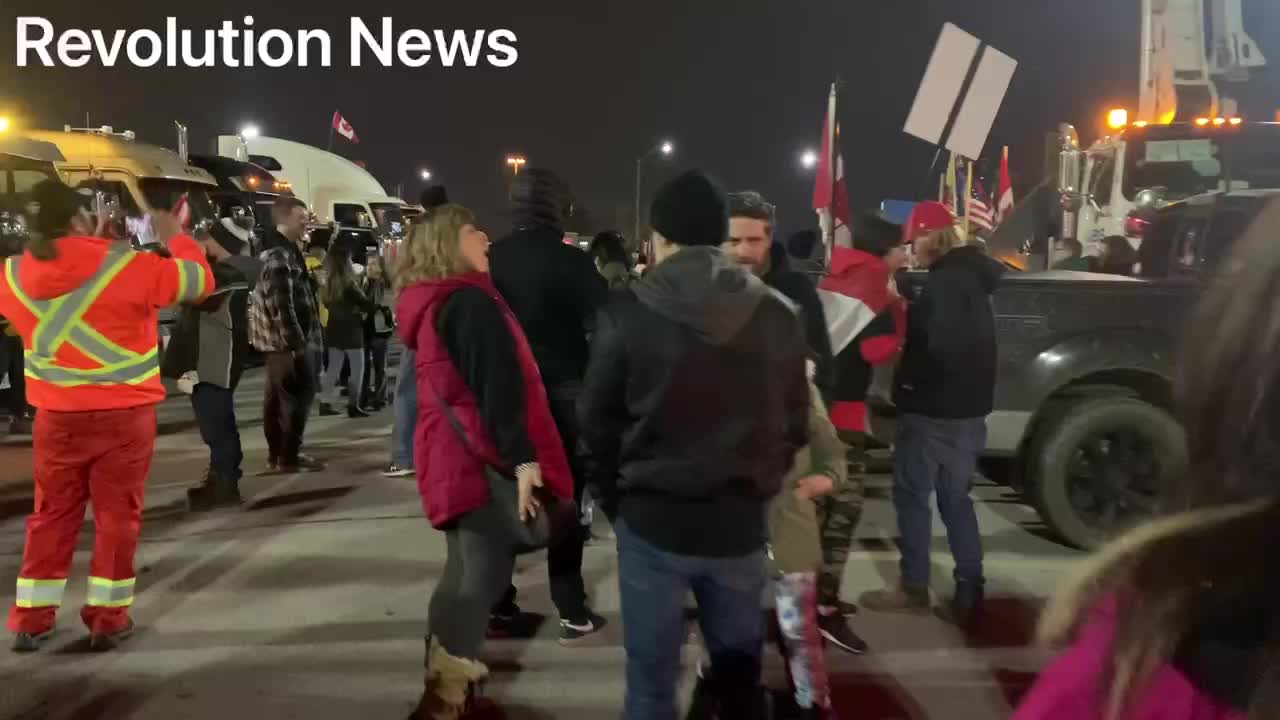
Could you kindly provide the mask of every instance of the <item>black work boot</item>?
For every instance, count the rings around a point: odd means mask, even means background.
[[[946,614],[945,619],[963,629],[971,628],[978,622],[982,613],[985,593],[983,584],[962,581],[958,581],[955,588],[955,593],[951,602],[945,610]]]
[[[188,489],[187,494],[188,509],[192,512],[206,512],[220,508],[237,506],[242,502],[238,486],[238,481],[224,478],[215,470],[211,468],[207,472],[204,482],[199,487]]]

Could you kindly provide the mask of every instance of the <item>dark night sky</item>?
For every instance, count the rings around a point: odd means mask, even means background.
[[[1074,121],[1087,136],[1110,103],[1136,105],[1139,0],[790,0],[650,0],[624,3],[607,0],[477,1],[249,2],[162,3],[151,0],[75,5],[64,0],[5,0],[0,37],[0,108],[12,108],[30,126],[81,125],[87,110],[95,123],[136,130],[143,139],[172,146],[174,119],[190,125],[196,150],[251,119],[273,135],[324,146],[331,112],[338,107],[358,130],[363,144],[342,148],[347,157],[363,160],[390,191],[404,181],[407,195],[417,196],[417,169],[429,166],[459,200],[476,208],[491,229],[505,226],[505,156],[514,150],[564,175],[598,227],[630,221],[635,157],[665,135],[677,140],[678,158],[648,166],[647,187],[678,169],[695,165],[714,172],[732,189],[757,188],[779,203],[788,230],[811,224],[811,179],[796,163],[799,150],[817,144],[829,83],[837,73],[846,80],[841,117],[852,203],[872,207],[885,197],[918,197],[933,148],[900,132],[941,23],[951,20],[1022,62],[987,149],[991,155],[1010,143],[1019,174],[1038,172],[1044,132],[1063,120]],[[253,13],[257,30],[324,28],[334,37],[334,67],[298,69],[15,68],[15,15],[44,15],[60,28],[158,28],[174,12],[184,27],[200,29]],[[509,28],[518,34],[519,63],[513,68],[347,68],[348,18],[357,12],[372,25],[383,15],[394,16],[398,28]],[[1246,0],[1249,29],[1275,65],[1280,65],[1280,10],[1268,0]],[[1251,88],[1254,98],[1280,98],[1280,72],[1274,69]],[[1276,106],[1246,101],[1245,113],[1270,119]]]

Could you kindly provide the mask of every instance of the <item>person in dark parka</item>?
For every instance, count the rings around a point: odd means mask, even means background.
[[[491,279],[520,322],[535,355],[575,480],[575,501],[582,502],[585,481],[577,417],[577,406],[588,361],[588,326],[607,295],[606,285],[587,253],[564,242],[565,224],[573,208],[569,188],[559,176],[548,170],[534,168],[517,175],[509,191],[514,229],[490,248]],[[586,527],[547,551],[551,592],[561,618],[560,643],[571,645],[602,629],[605,620],[589,610],[581,569],[583,549],[589,531]],[[509,620],[519,616],[512,589],[494,613],[495,632],[502,632]]]

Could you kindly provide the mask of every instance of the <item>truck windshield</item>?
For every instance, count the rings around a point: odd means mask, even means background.
[[[1225,130],[1205,130],[1183,126],[1154,129],[1147,135],[1128,138],[1123,192],[1130,201],[1143,189],[1160,187],[1166,189],[1166,199],[1176,200],[1207,192],[1231,189],[1280,188],[1280,125],[1260,124]]]
[[[182,196],[186,195],[191,208],[193,221],[216,220],[217,213],[209,195],[209,186],[198,183],[173,179],[145,178],[138,183],[148,205],[153,208],[172,209]]]
[[[383,232],[396,237],[403,236],[407,225],[401,205],[394,203],[370,203],[371,208],[375,214],[377,226]]]

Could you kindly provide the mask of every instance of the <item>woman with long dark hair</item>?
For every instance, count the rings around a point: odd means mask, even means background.
[[[337,386],[345,361],[350,367],[347,381],[348,395],[348,416],[352,418],[369,417],[362,405],[362,384],[365,360],[364,347],[364,327],[366,315],[374,311],[374,307],[361,289],[353,267],[351,249],[337,243],[329,249],[324,262],[325,280],[320,299],[328,309],[329,319],[325,332],[328,349],[328,366],[324,377],[320,410],[322,416],[338,415],[334,407],[338,402]]]
[[[365,317],[364,331],[366,364],[362,385],[364,389],[367,407],[373,411],[381,411],[387,405],[387,361],[389,342],[395,328],[394,314],[390,304],[392,302],[389,275],[385,258],[381,255],[372,255],[369,259],[365,275],[364,292],[373,308]]]
[[[1280,489],[1274,474],[1280,463],[1280,362],[1280,246],[1273,235],[1280,224],[1280,202],[1272,202],[1233,250],[1194,316],[1180,364],[1177,405],[1188,436],[1189,469],[1165,497],[1171,513],[1116,540],[1090,561],[1045,612],[1040,632],[1044,641],[1072,645],[1046,670],[1015,716],[1015,720],[1210,720],[1274,718],[1280,709],[1280,658],[1276,653],[1280,620],[1280,576],[1272,564],[1274,548],[1280,545]],[[1181,458],[1160,458],[1176,467]]]

